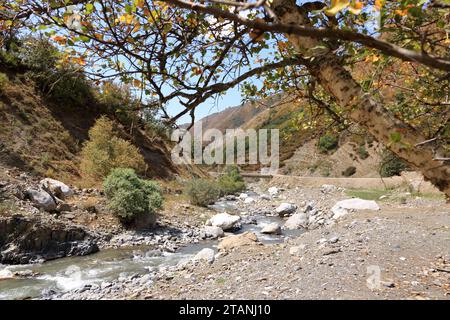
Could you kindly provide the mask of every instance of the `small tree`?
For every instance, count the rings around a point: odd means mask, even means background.
[[[105,194],[108,200],[108,207],[120,218],[122,222],[127,223],[131,222],[140,215],[156,215],[156,210],[162,207],[163,200],[159,186],[155,182],[141,179],[138,177],[133,169],[123,169],[119,168],[112,171],[104,181],[104,188]]]
[[[84,174],[97,178],[105,178],[114,168],[130,168],[134,169],[138,172],[143,172],[146,166],[145,162],[138,149],[129,142],[118,137],[114,131],[114,123],[106,117],[102,116],[89,131],[89,136],[90,140],[84,144],[81,154],[82,156],[81,169]]]

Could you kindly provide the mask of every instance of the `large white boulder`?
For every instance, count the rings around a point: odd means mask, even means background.
[[[350,210],[380,210],[380,208],[376,202],[372,200],[365,200],[357,198],[351,198],[353,199],[348,199],[337,202],[331,209],[334,219],[337,219],[348,214]]]
[[[209,220],[207,224],[213,226],[218,227],[225,231],[232,229],[241,219],[241,217],[235,215],[231,215],[227,213],[221,213],[217,214],[211,218]]]
[[[278,213],[278,215],[283,216],[289,215],[295,212],[297,208],[297,206],[293,204],[289,203],[284,203],[280,204],[276,209],[276,213]]]
[[[305,213],[299,213],[292,215],[286,222],[283,228],[290,230],[294,230],[302,228],[306,228],[308,225],[309,219],[307,214]]]
[[[48,212],[53,211],[57,208],[57,205],[53,198],[52,198],[50,194],[43,190],[29,189],[26,192],[29,198],[34,204],[35,206]]]
[[[40,181],[40,185],[45,188],[47,188],[57,197],[61,199],[64,199],[73,195],[73,190],[72,192],[71,188],[62,182],[54,179],[48,178],[46,178]]]

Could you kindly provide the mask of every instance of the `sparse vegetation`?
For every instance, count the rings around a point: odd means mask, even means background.
[[[358,154],[360,158],[360,159],[364,160],[368,158],[369,156],[369,152],[366,150],[365,145],[360,145],[358,148]]]
[[[233,194],[243,191],[245,188],[245,183],[239,171],[239,167],[235,166],[230,166],[226,167],[225,172],[218,180],[218,186],[222,195]]]
[[[220,197],[221,193],[218,183],[212,180],[206,179],[193,179],[187,182],[185,189],[185,192],[188,196],[190,201],[192,204],[205,207],[213,203]]]
[[[151,215],[155,215],[157,210],[162,206],[163,200],[159,186],[154,181],[144,180],[139,178],[133,169],[123,169],[119,168],[113,170],[104,181],[104,186],[105,194],[108,200],[108,207],[125,223],[131,222],[139,215],[147,214]]]
[[[336,136],[328,134],[324,135],[319,138],[318,147],[321,153],[328,153],[334,150],[338,147],[338,139]]]
[[[390,177],[398,175],[400,175],[402,171],[406,170],[408,167],[408,165],[392,152],[386,149],[387,150],[384,150],[382,154],[382,158],[380,166],[380,175],[383,177]]]
[[[81,169],[84,174],[90,176],[97,178],[102,178],[107,176],[114,168],[131,168],[141,173],[145,171],[145,161],[137,148],[129,142],[117,136],[114,130],[114,122],[103,116],[97,120],[95,124],[89,131],[89,141],[84,144],[81,154],[82,156]]]
[[[210,179],[193,179],[188,182],[185,188],[185,192],[188,196],[192,204],[205,207],[215,202],[220,197],[225,195],[234,194],[242,191],[246,188],[245,183],[241,175],[237,166],[233,165],[225,168],[224,174],[220,176],[217,181]]]
[[[4,87],[8,84],[9,80],[8,76],[4,73],[0,72],[0,91],[3,90]]]

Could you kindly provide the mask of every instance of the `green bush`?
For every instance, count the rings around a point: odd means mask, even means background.
[[[148,214],[155,215],[157,209],[161,208],[163,200],[159,186],[155,182],[141,179],[138,177],[133,169],[123,169],[119,168],[113,170],[104,181],[104,188],[105,194],[108,200],[108,207],[124,222],[131,222],[137,215]]]
[[[402,171],[408,169],[408,165],[396,155],[392,152],[387,149],[383,151],[380,166],[380,175],[383,177],[390,177],[398,175],[400,175]]]
[[[346,177],[348,177],[353,176],[356,172],[356,167],[352,166],[349,167],[342,172],[342,175]]]
[[[222,195],[233,194],[240,192],[244,190],[246,186],[237,166],[230,166],[225,169],[225,173],[219,178],[218,182],[218,186]]]
[[[319,150],[323,153],[327,153],[332,150],[336,149],[338,145],[338,139],[336,136],[327,134],[321,137],[320,137],[318,145]]]
[[[220,189],[217,182],[211,180],[205,179],[193,179],[188,182],[185,188],[185,192],[188,196],[192,204],[205,207],[213,203],[220,197],[221,193]]]
[[[82,159],[81,164],[81,171],[85,174],[97,178],[105,178],[114,168],[132,168],[139,172],[144,172],[146,167],[144,159],[137,148],[129,142],[118,137],[114,131],[114,123],[106,117],[102,116],[89,131],[89,136],[90,140],[84,144],[81,154]]]

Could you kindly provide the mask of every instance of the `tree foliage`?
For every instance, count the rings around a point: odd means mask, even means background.
[[[144,172],[146,167],[145,161],[137,148],[129,142],[119,137],[114,130],[114,122],[104,116],[99,118],[89,132],[89,140],[85,143],[81,152],[82,161],[81,164],[81,170],[85,175],[97,178],[105,178],[114,168],[132,168],[139,172]]]
[[[448,95],[450,64],[450,7],[447,0],[355,0],[299,1],[296,7],[294,0],[251,1],[127,0],[76,0],[32,1],[16,0],[3,3],[0,18],[0,32],[6,35],[17,32],[41,32],[52,38],[53,42],[65,49],[65,60],[85,68],[88,75],[97,81],[119,80],[135,88],[136,93],[146,97],[146,106],[159,106],[163,114],[174,124],[183,115],[191,115],[194,121],[195,109],[209,99],[218,97],[230,88],[240,85],[243,92],[252,98],[284,93],[308,98],[311,105],[328,113],[330,126],[338,125],[347,128],[351,118],[348,102],[344,106],[330,86],[325,85],[313,68],[331,56],[333,63],[351,71],[347,77],[353,77],[372,101],[382,101],[383,111],[376,117],[400,120],[395,128],[382,119],[386,132],[376,134],[385,145],[403,157],[423,153],[438,166],[447,165],[449,156],[450,105]],[[286,16],[285,8],[293,9],[302,21],[282,22],[279,17]],[[432,176],[434,183],[450,191],[448,178]],[[181,111],[174,115],[167,109],[174,105],[181,105]],[[421,161],[406,159],[427,174],[429,170],[421,168]],[[419,138],[433,143],[420,144]],[[310,42],[316,45],[309,47],[301,44]],[[404,153],[405,149],[417,151]]]

